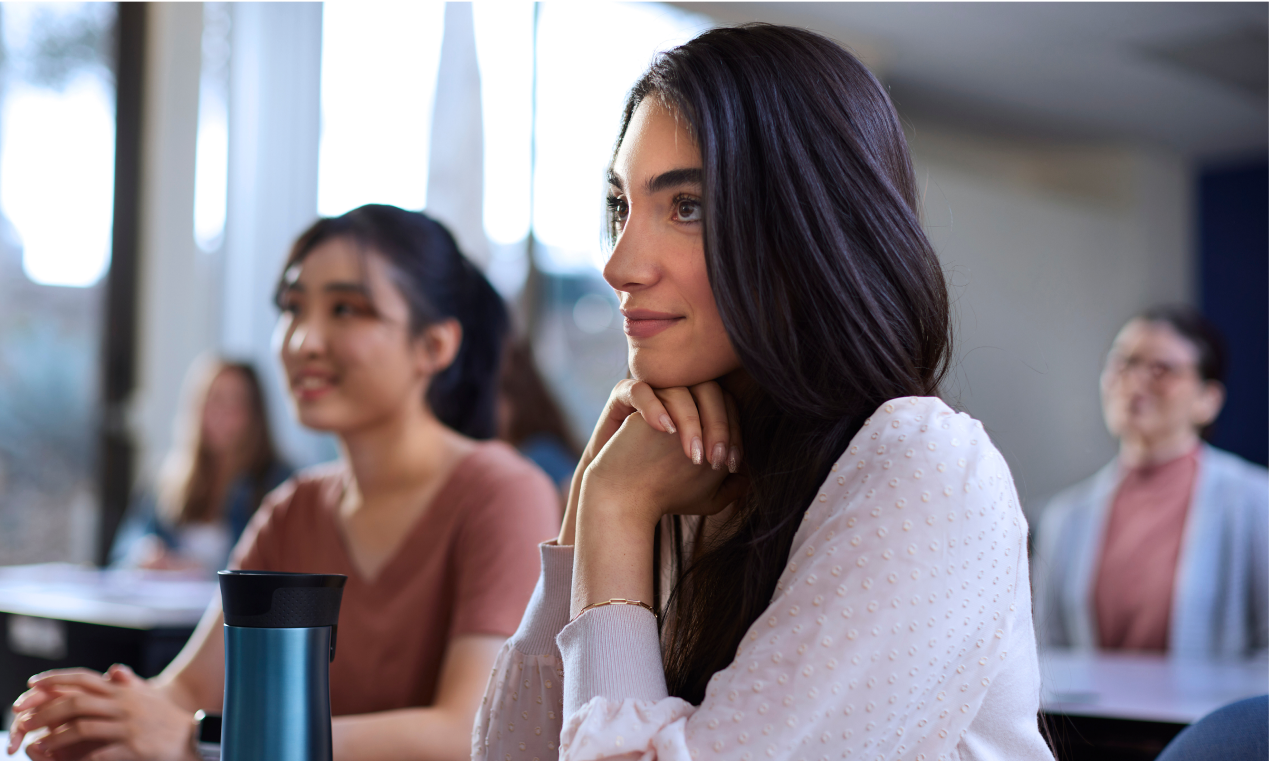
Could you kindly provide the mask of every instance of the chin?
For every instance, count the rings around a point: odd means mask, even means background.
[[[662,360],[645,352],[632,352],[629,363],[631,377],[635,380],[645,382],[654,388],[670,388],[691,386],[718,378],[727,373],[727,368],[720,368],[693,362],[684,362],[680,356],[673,359]]]
[[[338,410],[330,409],[327,405],[308,403],[293,402],[293,410],[297,421],[306,429],[323,432],[336,432],[346,427],[345,420],[346,416],[340,414]]]

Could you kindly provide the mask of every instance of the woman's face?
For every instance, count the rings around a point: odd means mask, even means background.
[[[1220,410],[1223,394],[1219,383],[1203,381],[1198,370],[1198,350],[1166,323],[1132,320],[1117,334],[1101,377],[1101,390],[1104,415],[1109,431],[1117,438],[1149,443],[1163,441],[1194,433],[1213,421]]]
[[[250,427],[252,412],[252,393],[249,382],[242,372],[234,369],[224,369],[219,372],[210,384],[202,411],[201,427],[203,446],[218,455],[232,451],[242,443]]]
[[[410,338],[408,303],[390,279],[387,262],[376,252],[361,257],[354,241],[335,237],[315,247],[302,261],[287,270],[281,302],[282,310],[274,338],[289,382],[289,389],[298,419],[305,427],[345,434],[389,420],[412,405],[422,405],[428,381],[435,370],[422,341]]]
[[[619,294],[628,344],[628,359],[632,376],[657,388],[691,385],[721,377],[741,367],[719,315],[706,270],[702,232],[701,158],[698,148],[685,126],[653,96],[644,99],[632,116],[629,127],[615,159],[610,177],[609,208],[617,221],[618,239],[603,274],[606,280]]]

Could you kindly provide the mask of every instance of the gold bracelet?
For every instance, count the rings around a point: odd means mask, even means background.
[[[604,601],[593,603],[584,607],[573,620],[574,621],[587,611],[594,608],[611,605],[632,605],[641,607],[652,613],[654,617],[659,618],[656,612],[652,606],[642,601],[620,598],[615,598]]]

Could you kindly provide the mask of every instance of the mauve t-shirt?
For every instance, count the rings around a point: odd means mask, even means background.
[[[1199,448],[1186,455],[1158,465],[1127,469],[1114,498],[1106,528],[1094,591],[1094,601],[1100,646],[1105,649],[1153,651],[1166,651],[1178,560],[1199,465]]]
[[[516,630],[539,574],[538,544],[557,535],[559,526],[558,495],[547,475],[501,442],[484,442],[462,460],[374,580],[359,575],[350,558],[336,512],[350,475],[343,464],[322,465],[298,474],[269,495],[234,550],[231,569],[344,574],[348,577],[342,598],[335,659],[330,672],[332,714],[341,716],[432,705],[445,649],[453,637],[480,634],[509,636]]]

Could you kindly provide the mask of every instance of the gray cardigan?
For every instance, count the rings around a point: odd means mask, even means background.
[[[1187,515],[1178,564],[1169,631],[1170,655],[1181,657],[1241,658],[1269,649],[1269,471],[1216,448],[1203,445],[1193,500]],[[1121,474],[1116,460],[1094,475],[1052,498],[1042,516],[1031,566],[1034,590],[1036,632],[1041,646],[1097,649],[1098,636],[1092,597],[1102,546],[1102,537]]]

